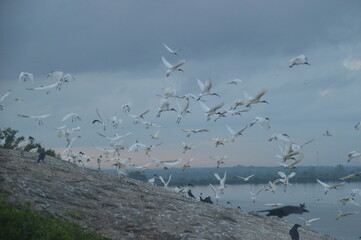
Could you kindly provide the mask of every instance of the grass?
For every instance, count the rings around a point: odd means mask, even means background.
[[[32,210],[30,202],[20,207],[16,207],[6,202],[6,198],[0,197],[0,239],[13,240],[72,240],[104,240],[109,239],[100,235],[84,230],[80,225],[67,221],[62,221],[50,216],[47,216],[38,211]]]

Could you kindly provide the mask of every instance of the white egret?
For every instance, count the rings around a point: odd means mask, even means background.
[[[221,106],[222,108],[224,104],[223,102],[216,105],[211,108],[210,108],[205,104],[203,102],[199,102],[199,103],[201,107],[205,113],[205,114],[207,117],[207,121],[211,120],[210,119],[210,116],[218,113],[220,113],[216,111],[221,108]]]
[[[242,135],[242,134],[248,127],[249,126],[244,126],[246,127],[242,128],[236,132],[237,131],[235,131],[226,124],[225,125],[227,129],[231,135],[232,136],[231,138],[231,142],[234,142],[236,138],[237,137],[241,135]]]
[[[257,123],[258,124],[264,128],[266,129],[270,129],[270,123],[269,125],[270,120],[269,118],[257,117],[256,116],[252,122],[251,121],[250,127]]]
[[[219,178],[221,177],[217,174],[219,173],[214,173],[215,178],[220,182],[220,187],[219,185],[220,193],[223,194],[224,194],[224,189],[228,186],[225,183],[227,174],[226,170],[223,177],[224,178]]]
[[[78,115],[80,114],[74,113],[68,113],[70,114],[66,114],[61,121],[62,122],[67,121],[65,120],[71,119],[72,122],[79,121],[81,121],[82,120],[80,116]]]
[[[301,217],[297,217],[300,219],[304,221],[304,225],[306,226],[310,226],[312,222],[319,220],[321,218],[315,218],[307,220]]]
[[[21,72],[19,76],[19,81],[21,81],[25,82],[29,80],[33,83],[34,83],[34,78],[32,73],[25,72]]]
[[[310,66],[311,66],[308,62],[308,60],[306,56],[305,55],[301,55],[296,57],[295,57],[290,60],[290,64],[289,67],[291,68],[296,65],[299,65],[304,64]]]
[[[179,55],[177,53],[180,51],[185,50],[185,48],[181,48],[176,50],[173,50],[167,46],[167,45],[163,43],[163,45],[167,50],[170,54]]]
[[[186,60],[182,60],[176,64],[175,65],[171,65],[163,56],[161,58],[164,65],[167,67],[167,71],[166,76],[169,77],[170,73],[177,71],[185,72],[180,68],[180,67],[186,63]]]
[[[158,108],[158,113],[156,117],[158,118],[160,117],[162,112],[170,111],[174,111],[177,112],[177,110],[173,108],[170,107],[171,101],[170,101],[167,99],[162,99],[160,105],[159,110]]]
[[[323,186],[325,191],[324,194],[327,194],[329,190],[335,189],[336,191],[337,187],[338,187],[343,185],[347,183],[346,182],[342,182],[337,184],[331,185],[329,185],[323,182],[318,179],[316,179],[318,183],[319,183]]]
[[[36,116],[29,115],[17,114],[19,117],[28,118],[35,119],[38,123],[39,125],[43,125],[43,119],[44,119],[52,115],[53,114],[49,114]]]
[[[192,133],[193,134],[207,132],[211,131],[208,129],[181,129],[182,131],[187,133],[186,137],[190,137]]]
[[[361,153],[354,151],[352,151],[348,153],[348,158],[347,162],[349,162],[353,159],[355,158],[356,159],[361,160]]]
[[[251,175],[247,177],[235,176],[238,178],[240,178],[244,180],[245,181],[250,181],[248,180],[254,176],[256,175],[254,174]]]
[[[260,100],[263,95],[264,97],[264,95],[267,91],[267,89],[264,89],[260,91],[257,95],[253,97],[250,96],[245,92],[244,91],[247,101],[246,107],[250,107],[252,104],[263,103],[267,103],[268,105],[268,102],[264,100]]]
[[[212,87],[212,83],[210,79],[209,79],[204,83],[198,79],[197,78],[197,82],[199,87],[201,91],[201,92],[198,97],[197,100],[198,101],[203,97],[209,95],[214,95],[220,97],[217,93],[211,93],[210,91]]]

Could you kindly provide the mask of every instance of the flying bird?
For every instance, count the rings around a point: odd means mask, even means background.
[[[205,104],[203,102],[199,102],[199,103],[201,107],[205,113],[205,115],[207,116],[207,120],[208,122],[210,120],[210,116],[213,115],[218,114],[217,110],[221,108],[221,106],[222,108],[224,104],[223,102],[216,105],[211,108],[210,108]]]
[[[336,191],[337,187],[338,187],[343,185],[347,183],[345,182],[343,182],[333,185],[332,186],[327,184],[323,182],[318,179],[316,179],[318,183],[319,183],[323,186],[325,191],[324,194],[327,194],[329,190],[335,189]]]
[[[215,196],[214,196],[216,199],[218,203],[218,199],[221,197],[218,195],[218,193],[215,187],[210,183],[209,184],[209,185],[211,188]]]
[[[219,185],[220,193],[220,194],[224,194],[224,189],[228,186],[225,184],[227,172],[225,172],[223,178],[219,178],[221,177],[217,174],[219,173],[214,173],[215,178],[220,182],[220,187]]]
[[[253,97],[249,96],[245,91],[245,94],[247,101],[246,107],[250,107],[252,104],[263,103],[267,103],[268,105],[268,102],[264,100],[260,100],[262,96],[264,96],[267,91],[267,89],[264,89],[260,91],[256,96]]]
[[[335,205],[337,208],[339,212],[339,214],[336,214],[336,220],[338,220],[347,216],[359,214],[359,212],[352,212],[342,213],[338,206],[337,205],[336,203]]]
[[[356,172],[358,173],[351,174],[341,178],[339,179],[344,181],[345,180],[352,179],[358,177],[360,177],[361,176],[361,172]]]
[[[349,162],[354,158],[360,160],[361,158],[361,153],[354,151],[350,151],[352,152],[348,153],[348,158],[347,162]]]
[[[45,90],[46,92],[46,94],[50,94],[50,90],[53,88],[57,87],[58,86],[58,82],[56,82],[56,83],[48,85],[38,87],[32,88],[26,88],[26,90],[31,90],[40,91]]]
[[[173,50],[167,46],[167,45],[163,43],[163,45],[167,50],[170,54],[179,55],[177,53],[180,51],[185,50],[185,48],[181,48],[176,50]]]
[[[37,121],[39,125],[43,125],[43,119],[44,119],[50,116],[51,115],[53,114],[50,114],[35,116],[30,115],[16,114],[20,117],[26,118],[30,118],[35,120]]]
[[[319,220],[321,218],[315,218],[307,220],[301,217],[297,217],[300,219],[304,221],[304,225],[306,226],[310,226],[312,222]]]
[[[239,79],[233,79],[235,80],[231,80],[227,82],[228,85],[232,85],[230,84],[236,85],[242,83],[243,81]]]
[[[168,189],[168,184],[170,183],[172,175],[170,173],[170,175],[167,182],[166,183],[162,176],[159,176],[159,178],[164,185],[164,189]]]
[[[327,137],[332,136],[333,136],[330,132],[330,131],[326,129],[326,130],[323,134],[323,136],[329,136]]]
[[[66,115],[65,115],[61,121],[62,122],[67,121],[65,120],[71,119],[72,122],[79,121],[81,121],[82,120],[78,114],[76,113],[70,113]]]
[[[291,214],[302,214],[305,212],[310,212],[306,209],[305,208],[305,204],[300,204],[300,206],[286,206],[278,208],[271,209],[267,210],[262,210],[257,212],[267,212],[269,213],[265,216],[276,216],[280,218],[287,216]]]
[[[251,122],[250,127],[251,127],[255,124],[257,123],[258,124],[264,128],[266,129],[270,129],[270,125],[269,123],[270,119],[268,118],[259,117],[255,117],[253,121]]]
[[[265,186],[263,186],[255,193],[251,193],[253,192],[249,191],[251,195],[252,201],[254,204],[256,200],[256,196],[262,192],[265,188]]]
[[[73,76],[70,74],[69,73],[65,74],[64,72],[60,71],[52,71],[46,76],[48,77],[52,77],[56,79],[58,81],[57,84],[56,88],[60,91],[63,83],[67,83],[71,82],[75,80]]]
[[[244,180],[245,181],[250,181],[248,180],[254,176],[256,175],[254,174],[251,175],[247,177],[236,176],[236,177]]]
[[[211,131],[208,129],[181,129],[182,131],[187,133],[186,137],[190,137],[192,133],[193,134],[207,132]]]
[[[289,67],[291,68],[296,65],[299,65],[304,64],[310,66],[311,66],[308,62],[308,60],[306,56],[305,55],[301,55],[296,57],[295,57],[290,60],[290,64]]]
[[[157,116],[155,117],[159,118],[160,117],[162,112],[169,111],[173,111],[177,112],[177,110],[173,108],[170,107],[171,101],[170,101],[167,99],[162,99],[161,102],[158,112]]]
[[[107,122],[100,114],[97,108],[96,111],[96,112],[99,118],[100,119],[96,119],[92,121],[92,124],[97,123],[97,122],[101,124],[103,128],[104,131],[106,131]]]
[[[198,97],[197,100],[198,101],[203,97],[208,95],[212,95],[220,97],[217,93],[211,93],[210,91],[212,87],[212,82],[209,78],[204,84],[201,80],[197,79],[197,82],[199,87],[201,91],[201,92]]]
[[[360,121],[353,127],[358,131],[361,129],[361,121]]]
[[[176,64],[175,65],[171,65],[163,56],[161,58],[164,65],[167,67],[167,71],[166,76],[169,77],[170,73],[177,71],[185,72],[180,68],[180,67],[186,63],[186,60],[182,60]]]
[[[278,173],[278,175],[282,178],[278,180],[283,183],[284,183],[284,190],[285,192],[289,184],[289,179],[290,179],[296,175],[296,172],[292,172],[288,175],[287,175],[283,172],[281,171],[276,172]]]
[[[226,124],[225,125],[226,127],[229,132],[232,136],[231,138],[231,142],[235,142],[236,137],[240,136],[248,127],[249,126],[244,126],[246,127],[242,128],[236,132],[237,131],[235,131]]]
[[[220,156],[214,157],[215,156],[210,156],[211,159],[216,161],[217,165],[217,168],[221,167],[220,166],[220,165],[224,165],[225,164],[224,160],[225,160],[229,157],[226,155],[222,156]]]
[[[177,100],[177,104],[179,109],[179,113],[178,117],[176,121],[177,124],[179,124],[182,118],[186,116],[186,115],[192,113],[188,110],[189,106],[189,97],[184,97],[186,98],[186,102],[182,108],[180,106]]]
[[[29,80],[33,83],[34,82],[34,78],[32,73],[22,72],[21,72],[19,76],[19,81],[21,81],[25,82]]]

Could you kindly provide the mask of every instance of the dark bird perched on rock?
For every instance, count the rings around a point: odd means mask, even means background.
[[[280,218],[287,216],[290,214],[303,214],[303,212],[309,212],[309,211],[305,209],[305,204],[303,203],[304,204],[300,204],[300,206],[285,206],[283,207],[266,210],[257,211],[260,212],[270,212],[265,216],[276,216]]]
[[[213,201],[212,201],[210,196],[209,196],[203,199],[200,195],[200,201],[203,202],[213,204]]]
[[[45,150],[42,148],[41,147],[40,152],[37,160],[38,164],[41,160],[44,161],[46,154],[45,155]]]
[[[190,198],[194,198],[195,200],[195,197],[191,191],[191,190],[190,188],[187,192],[187,194]]]
[[[290,237],[291,235],[292,240],[299,240],[299,236],[298,227],[302,227],[300,226],[302,225],[296,224],[289,230]]]

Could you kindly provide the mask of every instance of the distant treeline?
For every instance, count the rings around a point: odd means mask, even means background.
[[[222,178],[225,171],[227,174],[226,184],[241,184],[245,183],[258,184],[265,184],[269,181],[273,181],[279,177],[277,173],[278,171],[282,171],[289,175],[292,171],[296,172],[296,176],[291,179],[290,182],[295,183],[317,183],[316,179],[327,182],[340,182],[340,178],[357,172],[361,172],[361,167],[337,165],[338,166],[301,166],[291,170],[280,167],[264,167],[244,166],[240,166],[220,168],[191,168],[183,170],[184,169],[175,168],[167,170],[159,169],[149,169],[143,172],[132,170],[128,170],[128,176],[135,179],[146,181],[155,175],[168,179],[169,175],[172,174],[172,178],[170,184],[174,186],[181,185],[186,185],[190,183],[194,185],[208,185],[209,183],[216,184],[219,183],[214,176],[214,173],[218,173]],[[256,174],[246,182],[236,176],[246,177],[251,175]],[[361,182],[361,177],[347,181],[354,182]],[[161,182],[156,177],[156,183],[161,184]]]

